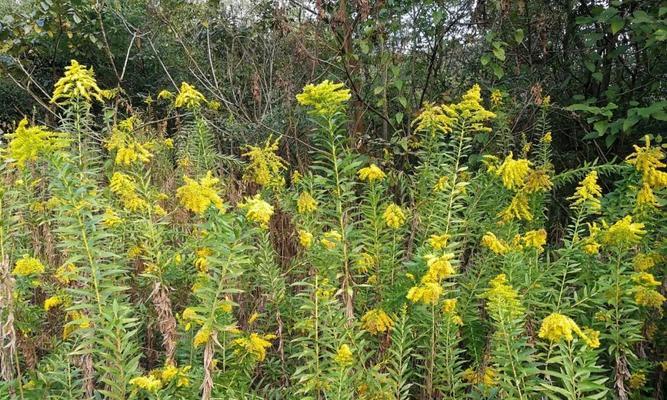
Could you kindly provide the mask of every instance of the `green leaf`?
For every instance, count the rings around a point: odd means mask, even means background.
[[[503,68],[499,65],[495,63],[494,62],[491,66],[493,70],[494,75],[499,79],[500,79],[504,76],[504,72]]]
[[[500,47],[497,47],[493,49],[493,53],[495,57],[501,61],[505,61],[506,57],[504,49]]]
[[[519,44],[524,40],[524,34],[523,30],[519,28],[515,31],[514,36],[515,41]]]
[[[618,33],[624,26],[625,22],[623,18],[617,16],[612,19],[610,24],[611,26],[611,32],[614,34]]]
[[[399,112],[395,114],[395,116],[396,122],[400,124],[403,121],[404,115],[402,112]]]
[[[407,99],[403,96],[399,96],[398,99],[399,103],[405,108],[406,108],[408,103]]]
[[[360,48],[363,54],[367,54],[371,51],[370,50],[368,43],[364,40],[360,40],[359,43]]]
[[[490,61],[490,56],[488,54],[484,54],[480,59],[481,64],[484,66],[486,66]]]
[[[596,72],[592,74],[592,76],[597,82],[601,82],[603,78],[603,74],[600,72]]]

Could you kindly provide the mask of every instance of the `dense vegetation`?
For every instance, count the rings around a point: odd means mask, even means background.
[[[662,139],[667,112],[664,92],[667,8],[658,1],[339,1],[291,2],[29,0],[0,2],[0,96],[6,105],[0,114],[0,177],[0,398],[39,399],[659,399],[664,397],[667,360],[665,309],[667,251],[665,206],[667,175]]]

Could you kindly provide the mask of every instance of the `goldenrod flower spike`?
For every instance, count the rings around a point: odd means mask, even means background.
[[[353,354],[350,348],[347,344],[342,344],[338,349],[334,361],[341,367],[347,367],[353,364],[354,360]]]
[[[308,84],[304,87],[302,92],[295,97],[300,105],[312,107],[310,113],[314,115],[330,118],[338,112],[343,111],[345,104],[350,99],[350,90],[345,88],[344,83],[334,83],[328,80],[326,80],[316,85]]]
[[[452,132],[454,124],[455,124],[458,116],[456,111],[452,107],[445,105],[436,105],[429,102],[425,102],[421,112],[415,119],[412,124],[416,126],[415,130],[420,131],[446,134]]]
[[[244,174],[244,179],[255,183],[262,186],[281,186],[285,183],[282,173],[286,168],[285,162],[281,157],[276,154],[278,150],[280,137],[274,140],[270,136],[263,146],[247,146],[247,151],[242,155],[249,158],[250,162]]]
[[[36,126],[28,127],[28,122],[27,118],[23,118],[19,123],[15,132],[7,135],[9,142],[5,151],[4,158],[15,161],[19,168],[23,168],[27,162],[31,162],[36,161],[39,157],[68,146],[69,140],[66,134],[48,131],[44,126]]]
[[[211,205],[215,206],[218,210],[224,211],[224,206],[222,201],[217,192],[219,179],[212,176],[212,172],[208,171],[206,176],[202,177],[198,182],[188,177],[184,177],[185,184],[177,189],[176,195],[182,206],[188,210],[200,215],[204,213]]]
[[[176,97],[174,101],[174,107],[179,108],[196,109],[200,107],[203,102],[207,102],[204,96],[201,92],[197,91],[195,87],[185,82],[182,82],[179,93]]]
[[[600,199],[602,195],[601,188],[597,183],[598,177],[597,171],[593,170],[586,175],[586,176],[580,183],[576,189],[574,195],[568,198],[568,200],[573,200],[573,206],[584,205],[588,207],[593,211],[598,211],[601,207]]]
[[[405,213],[403,211],[397,204],[391,203],[386,209],[383,215],[385,222],[387,226],[393,229],[397,229],[401,227],[405,223],[406,219]]]
[[[524,185],[524,181],[531,171],[530,167],[532,163],[526,159],[519,159],[515,160],[511,151],[501,165],[497,167],[494,171],[496,175],[502,178],[503,184],[506,188],[512,190],[520,188]]]
[[[266,349],[272,346],[271,340],[276,338],[276,336],[272,334],[262,335],[256,333],[252,333],[248,336],[239,338],[234,340],[234,344],[249,355],[253,356],[258,361],[263,361],[266,356]]]
[[[302,192],[297,200],[297,209],[300,214],[305,214],[315,212],[318,204],[316,200],[307,192]]]
[[[362,325],[364,329],[372,335],[376,335],[380,333],[384,333],[388,332],[392,329],[394,322],[384,310],[377,308],[368,311],[361,319]]]
[[[54,92],[50,103],[62,103],[73,100],[80,99],[84,99],[89,102],[96,100],[102,102],[107,98],[112,97],[112,92],[107,90],[100,89],[96,81],[92,67],[90,69],[80,64],[75,60],[71,60],[70,66],[65,67],[65,75],[57,81],[54,87]]]
[[[371,182],[379,181],[383,180],[386,176],[384,172],[375,164],[371,164],[370,166],[362,168],[358,171],[359,180]]]
[[[244,202],[238,205],[240,208],[244,208],[246,211],[246,217],[252,221],[258,223],[262,228],[267,229],[271,217],[274,211],[273,206],[261,199],[260,195],[258,194],[251,198],[246,198]]]
[[[40,275],[40,274],[44,273],[45,269],[44,265],[36,258],[25,255],[17,261],[14,268],[12,272],[13,275],[18,276]]]
[[[599,332],[589,328],[582,331],[578,325],[570,318],[564,315],[557,313],[552,313],[543,320],[538,335],[540,338],[545,339],[553,343],[557,343],[563,340],[570,342],[574,339],[574,334],[578,335],[590,348],[596,348],[600,346],[599,337]]]

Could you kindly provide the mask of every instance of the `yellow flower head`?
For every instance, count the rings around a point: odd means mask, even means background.
[[[163,384],[160,379],[151,375],[143,376],[133,378],[128,382],[132,385],[147,391],[152,392],[156,392],[161,389]]]
[[[401,227],[406,221],[406,217],[402,209],[396,204],[392,203],[386,209],[383,215],[385,222],[387,226],[393,229],[397,229]]]
[[[524,181],[531,171],[531,162],[526,159],[513,159],[513,155],[511,151],[501,165],[494,171],[496,175],[502,178],[503,184],[507,189],[513,190],[521,187],[524,185]]]
[[[284,186],[284,178],[281,173],[286,169],[285,161],[281,157],[276,154],[279,146],[279,138],[272,141],[272,137],[269,137],[263,146],[246,146],[247,151],[242,155],[248,157],[250,161],[244,173],[244,179],[255,183],[262,186],[279,187]]]
[[[465,370],[462,375],[463,379],[469,383],[474,385],[478,385],[493,386],[497,384],[497,373],[494,369],[490,367],[486,367],[483,371],[476,371],[471,368]]]
[[[507,283],[507,278],[505,274],[499,274],[489,282],[489,289],[483,293],[483,297],[487,299],[487,307],[495,313],[506,311],[512,315],[515,316],[521,315],[523,311],[519,298],[518,292],[513,287]]]
[[[413,121],[413,125],[416,125],[416,131],[420,131],[429,132],[433,134],[440,133],[446,134],[451,132],[456,121],[457,115],[456,111],[452,107],[445,105],[436,105],[429,102],[425,102],[421,112],[417,118]]]
[[[541,169],[531,170],[525,180],[524,189],[527,193],[535,193],[540,192],[547,191],[551,189],[553,185],[549,176],[545,170]]]
[[[19,261],[18,259],[12,272],[13,275],[18,276],[40,275],[45,271],[45,267],[38,259],[24,255]]]
[[[650,254],[639,253],[633,258],[633,263],[635,271],[642,272],[649,270],[655,266],[655,260],[654,256]]]
[[[552,313],[543,320],[539,331],[538,336],[543,339],[546,339],[552,342],[558,342],[564,339],[567,341],[573,341],[573,333],[580,332],[580,329],[576,323],[570,318],[561,314],[556,313]]]
[[[503,94],[502,93],[499,89],[495,89],[491,92],[490,96],[490,100],[493,107],[494,108],[496,108],[502,105]]]
[[[440,192],[444,191],[446,189],[449,178],[446,176],[440,176],[436,182],[433,187],[433,191],[437,193]]]
[[[51,153],[57,150],[67,147],[69,143],[68,135],[49,131],[44,126],[36,126],[28,127],[28,120],[25,118],[20,121],[15,132],[7,135],[6,136],[9,141],[5,153],[5,158],[15,161],[19,168],[23,168],[26,162],[32,162],[37,160],[40,156]]]
[[[547,237],[547,233],[545,229],[535,230],[526,232],[522,239],[526,247],[531,247],[537,249],[540,253],[544,250],[543,247],[546,243]]]
[[[457,304],[457,299],[447,299],[443,301],[442,309],[444,313],[450,313],[454,312]]]
[[[628,215],[615,223],[602,234],[602,243],[609,246],[620,247],[634,245],[640,241],[642,236],[646,233],[643,223],[636,223],[632,222],[632,216]]]
[[[462,118],[472,123],[470,127],[472,130],[486,132],[491,131],[492,128],[484,127],[482,123],[487,121],[496,117],[496,114],[484,108],[481,103],[481,89],[479,85],[476,84],[464,94],[461,101],[457,104],[452,105],[452,107],[458,114]]]
[[[105,210],[102,221],[103,225],[110,228],[120,224],[123,222],[122,218],[111,208],[110,207]]]
[[[108,150],[116,150],[115,164],[120,165],[128,166],[138,161],[142,163],[148,163],[153,156],[148,149],[152,143],[140,143],[132,137],[132,133],[134,126],[138,123],[138,119],[133,116],[119,123],[113,130],[112,134],[105,145]]]
[[[581,339],[585,342],[587,346],[593,349],[600,347],[600,332],[596,330],[589,328],[585,328],[582,333]]]
[[[392,329],[394,322],[384,310],[377,308],[368,311],[361,319],[362,324],[364,329],[372,335],[376,335],[380,333],[384,333],[389,331]]]
[[[61,103],[82,98],[89,102],[94,99],[103,102],[105,98],[111,97],[112,92],[100,89],[96,82],[92,66],[90,69],[80,64],[75,60],[71,60],[71,64],[65,68],[65,72],[64,77],[60,78],[54,86],[54,92],[50,103]]]
[[[337,230],[332,230],[324,233],[323,237],[320,241],[324,247],[328,249],[328,250],[332,250],[336,248],[337,244],[342,240],[342,236]]]
[[[274,208],[270,204],[260,198],[262,197],[258,194],[253,197],[245,199],[244,203],[238,205],[246,210],[246,217],[250,220],[259,224],[264,229],[268,228],[268,224],[274,212]]]
[[[248,336],[235,339],[234,344],[247,353],[252,356],[258,361],[263,361],[266,356],[266,349],[272,346],[272,344],[269,340],[275,339],[275,335],[260,335],[256,333],[252,333]]]
[[[223,202],[217,193],[217,186],[220,180],[213,177],[211,171],[208,171],[205,177],[201,178],[198,182],[188,177],[184,177],[185,184],[177,189],[176,195],[182,206],[188,210],[201,215],[212,205],[220,210],[224,210]]]
[[[383,180],[386,176],[384,172],[375,164],[371,164],[370,166],[362,168],[358,171],[359,180],[371,182]]]
[[[652,288],[643,286],[637,286],[633,288],[634,292],[634,296],[635,300],[638,305],[650,308],[655,308],[660,310],[662,306],[665,301],[665,297],[660,293],[656,290]]]
[[[305,230],[300,230],[298,231],[299,237],[299,242],[301,246],[307,249],[311,247],[312,245],[313,238],[313,234]]]
[[[597,171],[593,170],[587,174],[587,175],[580,183],[573,196],[569,197],[568,200],[574,200],[572,206],[584,205],[588,206],[592,211],[596,211],[600,209],[601,205],[599,200],[602,195],[600,187],[597,182],[598,176]]]
[[[532,221],[533,219],[533,215],[528,202],[528,196],[522,191],[516,194],[512,199],[509,205],[505,209],[501,211],[498,215],[503,222],[508,222],[515,219],[519,220]]]
[[[448,253],[440,256],[428,255],[424,257],[427,262],[428,270],[421,280],[422,284],[431,283],[438,283],[450,276],[455,274],[455,270],[449,261],[454,258],[454,253]]]
[[[71,263],[60,266],[55,271],[54,277],[58,282],[64,285],[69,284],[72,279],[76,277],[76,266]]]
[[[196,334],[193,341],[193,346],[196,348],[200,346],[200,345],[207,344],[212,335],[212,331],[210,327],[206,325],[203,325]]]
[[[428,240],[429,245],[435,249],[440,250],[446,247],[448,241],[450,237],[451,236],[447,234],[435,235],[435,234],[430,236]]]
[[[658,205],[657,199],[654,193],[649,184],[645,182],[643,183],[641,188],[638,192],[636,199],[636,204],[639,208],[647,206],[654,207]]]
[[[137,190],[137,185],[129,175],[119,172],[115,172],[112,176],[109,185],[111,192],[119,196],[123,203],[124,207],[130,211],[136,211],[148,208],[148,203],[138,195]]]
[[[641,372],[634,372],[636,373],[632,373],[628,382],[628,386],[632,389],[639,389],[645,386],[647,379],[645,373]]]
[[[201,103],[205,102],[206,100],[204,96],[201,92],[197,91],[195,87],[185,82],[182,82],[179,93],[176,97],[174,101],[174,108],[180,108],[184,107],[188,109],[196,109],[200,107]]]
[[[62,297],[58,296],[54,296],[47,298],[44,302],[44,310],[48,312],[51,308],[57,307],[63,303],[63,301]]]
[[[329,118],[338,112],[342,111],[350,97],[350,90],[345,88],[344,83],[334,83],[328,80],[326,80],[316,85],[308,84],[304,87],[302,92],[296,96],[297,102],[303,106],[312,107],[311,114]]]
[[[506,242],[502,240],[497,238],[493,232],[487,232],[482,238],[482,244],[494,253],[501,255],[508,253],[511,249]]]
[[[349,366],[353,364],[354,360],[353,354],[350,348],[347,344],[342,344],[338,349],[334,361],[341,367],[345,367]]]
[[[542,142],[547,143],[551,143],[552,141],[552,133],[553,132],[549,131],[545,133],[545,134],[541,139]]]
[[[634,165],[637,171],[641,172],[643,182],[653,188],[659,188],[667,186],[667,173],[659,170],[659,168],[663,168],[667,165],[662,161],[666,156],[659,147],[651,147],[649,135],[645,136],[645,147],[641,147],[634,145],[635,152],[628,156],[626,160],[629,164]]]
[[[297,209],[300,214],[304,214],[314,212],[317,210],[318,202],[314,199],[310,193],[306,192],[302,192],[299,196],[297,200]]]
[[[406,298],[414,303],[420,302],[431,305],[436,304],[443,292],[443,288],[439,283],[435,282],[429,282],[425,283],[421,283],[419,286],[415,286],[409,289]]]

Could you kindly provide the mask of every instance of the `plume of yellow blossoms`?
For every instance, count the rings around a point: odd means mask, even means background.
[[[601,188],[597,183],[598,177],[597,171],[593,170],[586,175],[586,176],[580,183],[576,189],[574,195],[568,198],[568,200],[573,200],[572,206],[577,206],[581,205],[588,208],[592,211],[598,211],[601,207],[600,199],[602,195]]]
[[[353,364],[354,360],[353,353],[350,348],[347,344],[342,344],[338,349],[334,360],[340,367],[344,368],[349,366]]]
[[[276,154],[279,144],[279,138],[274,140],[270,137],[263,146],[247,146],[247,151],[242,155],[249,158],[250,162],[244,174],[244,179],[255,183],[262,186],[268,186],[279,187],[284,185],[284,179],[282,173],[286,168],[285,162],[281,157]]]
[[[313,234],[305,230],[299,230],[298,232],[299,238],[299,242],[301,246],[307,249],[311,247],[312,246],[313,238]]]
[[[429,132],[433,134],[441,133],[446,134],[451,132],[458,116],[456,111],[450,106],[444,105],[436,105],[427,101],[423,106],[421,113],[415,119],[412,124],[416,126],[415,130],[418,131]]]
[[[371,164],[370,166],[362,168],[358,171],[359,180],[371,182],[379,181],[383,180],[386,176],[384,172],[375,164]]]
[[[406,219],[405,213],[399,206],[392,202],[385,210],[383,215],[385,222],[387,226],[393,229],[397,229],[401,227],[405,223]]]
[[[121,122],[113,130],[112,134],[104,147],[111,151],[116,150],[115,164],[120,165],[128,166],[137,161],[144,163],[148,163],[153,155],[149,152],[150,143],[140,143],[131,137],[131,133],[134,129],[138,121],[136,117],[131,117]]]
[[[260,198],[262,197],[258,194],[251,198],[246,198],[244,202],[238,206],[246,210],[246,217],[252,221],[257,223],[264,229],[268,228],[268,224],[274,212],[274,208],[270,204]]]
[[[304,87],[302,92],[296,96],[297,102],[303,106],[312,107],[310,111],[311,114],[329,118],[344,109],[346,103],[351,97],[349,89],[346,89],[344,83],[334,83],[328,80],[326,80],[316,85],[308,84]]]
[[[564,315],[557,313],[552,313],[543,320],[539,331],[538,336],[551,342],[556,343],[564,339],[569,342],[574,339],[573,333],[580,337],[586,345],[592,348],[596,348],[600,346],[599,338],[600,332],[590,329],[581,330],[577,324],[570,318]]]
[[[111,178],[109,186],[111,192],[119,196],[125,208],[130,211],[139,211],[148,208],[148,204],[145,200],[141,198],[137,192],[137,185],[130,176],[120,172],[115,172]]]
[[[540,229],[538,230],[534,230],[526,232],[522,239],[524,246],[529,247],[536,249],[539,253],[543,252],[544,248],[543,248],[546,243],[547,237],[547,233],[545,229]]]
[[[11,273],[16,276],[20,276],[39,275],[44,273],[45,269],[44,265],[36,258],[25,255],[17,261],[14,268]]]
[[[261,335],[252,332],[249,336],[235,339],[234,344],[239,347],[239,350],[242,350],[253,357],[258,361],[263,361],[266,356],[266,349],[272,346],[271,340],[275,339],[277,337],[273,334]]]
[[[179,108],[196,109],[200,107],[202,103],[206,102],[204,95],[200,92],[192,85],[182,81],[179,92],[174,101],[174,107]]]
[[[100,89],[96,81],[92,67],[89,69],[75,60],[71,60],[70,66],[65,67],[65,75],[58,80],[54,86],[54,91],[51,99],[51,103],[62,103],[82,98],[89,102],[96,100],[102,102],[113,95],[112,91]]]
[[[372,309],[362,316],[361,320],[363,328],[371,334],[374,335],[381,333],[389,332],[392,329],[394,322],[384,310],[378,308],[376,309]]]
[[[506,312],[513,317],[520,316],[523,312],[523,308],[521,305],[518,292],[513,287],[507,283],[507,278],[505,274],[499,274],[489,282],[489,289],[481,296],[487,299],[487,308],[497,315]]]
[[[607,228],[607,229],[602,235],[602,243],[609,246],[620,247],[630,246],[638,243],[646,232],[643,223],[637,223],[632,221],[632,216],[628,215]]]
[[[188,210],[201,215],[212,205],[223,212],[224,206],[222,201],[217,192],[217,187],[220,179],[212,177],[212,172],[208,171],[206,176],[202,177],[198,182],[186,176],[184,178],[185,184],[177,189],[176,195],[182,206]]]
[[[435,249],[436,250],[440,250],[446,247],[450,236],[449,234],[445,234],[437,235],[434,234],[429,237],[428,241],[429,245]]]
[[[424,257],[427,263],[428,270],[421,279],[420,284],[409,289],[406,298],[414,303],[421,302],[425,304],[436,304],[443,292],[441,281],[455,274],[455,271],[450,261],[454,258],[454,253],[448,253],[438,256],[428,254]]]
[[[640,272],[633,275],[632,279],[635,283],[633,289],[635,301],[638,305],[651,308],[655,308],[661,310],[662,306],[665,301],[665,297],[659,292],[654,289],[662,284],[654,278],[653,274],[646,272]]]
[[[305,214],[314,212],[317,210],[318,202],[314,199],[310,193],[306,192],[302,192],[299,196],[297,200],[297,211],[301,214]]]
[[[132,378],[129,382],[129,384],[137,387],[149,392],[156,392],[161,389],[163,385],[162,381],[158,378],[151,375],[143,376]]]
[[[443,301],[442,308],[443,313],[456,325],[463,325],[463,321],[461,317],[456,313],[457,299],[447,299]]]
[[[320,242],[326,249],[331,250],[335,249],[342,239],[342,235],[336,230],[330,230],[332,231],[325,232]]]
[[[653,190],[662,188],[667,186],[667,173],[658,169],[663,168],[667,165],[662,161],[666,156],[659,147],[651,147],[649,135],[645,135],[645,146],[641,147],[634,145],[635,152],[628,156],[626,160],[629,164],[634,165],[636,170],[640,172],[642,176],[642,186],[637,195],[637,207],[648,206],[656,206],[658,202]]]
[[[497,373],[494,369],[490,367],[486,367],[483,371],[476,371],[472,368],[468,368],[462,372],[462,378],[469,383],[474,385],[478,385],[480,384],[488,386],[493,386],[497,384]]]
[[[499,255],[503,255],[509,252],[511,249],[506,242],[502,240],[497,238],[495,234],[491,232],[487,232],[482,238],[482,244],[494,253]]]
[[[62,297],[58,296],[52,296],[46,299],[45,299],[43,307],[44,307],[44,310],[48,312],[51,309],[57,307],[62,304],[63,304],[63,300]]]
[[[496,117],[496,114],[484,108],[481,103],[481,90],[480,85],[476,84],[464,94],[460,102],[451,106],[455,110],[459,117],[471,122],[471,128],[473,131],[484,132],[490,132],[491,128],[483,126],[483,123]]]
[[[495,173],[499,177],[501,177],[504,186],[508,189],[512,190],[520,188],[524,185],[524,181],[531,171],[531,162],[526,159],[519,159],[515,160],[511,151],[501,165],[496,168],[490,168],[490,171]]]
[[[44,126],[36,126],[28,127],[28,122],[27,118],[23,118],[19,123],[14,133],[6,135],[9,142],[5,151],[5,158],[15,161],[19,168],[23,168],[26,162],[36,161],[41,156],[66,147],[68,146],[69,140],[66,134],[48,131]]]

